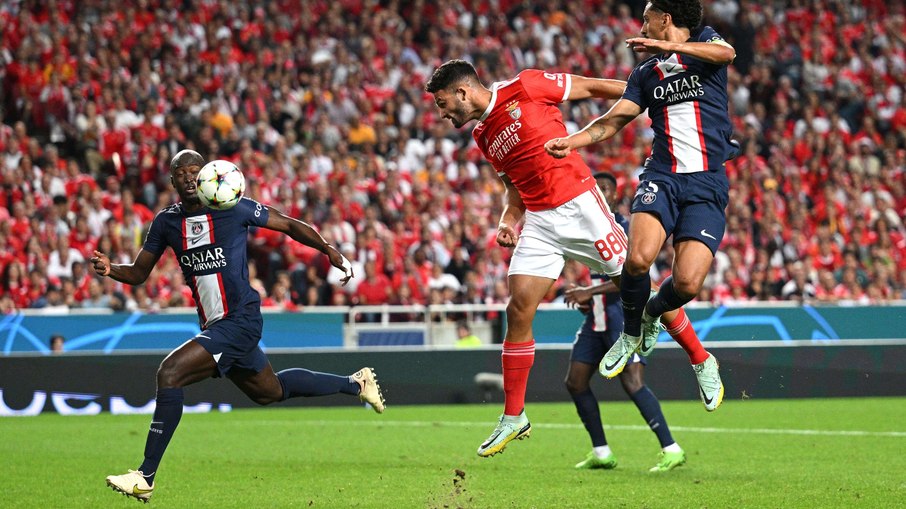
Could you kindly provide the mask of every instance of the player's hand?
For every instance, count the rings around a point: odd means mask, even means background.
[[[344,286],[354,277],[354,275],[351,263],[334,247],[328,244],[326,248],[326,253],[332,265],[344,272],[345,276],[340,279],[341,285]]]
[[[590,309],[590,304],[592,297],[591,289],[588,287],[584,287],[571,285],[564,293],[564,302],[569,306],[584,312]]]
[[[556,158],[564,158],[572,151],[568,138],[564,137],[562,138],[557,138],[547,141],[544,146],[545,149],[548,154]]]
[[[670,51],[668,47],[671,43],[667,41],[639,37],[626,39],[626,45],[635,52],[640,53],[662,53]]]
[[[92,264],[94,269],[97,274],[104,277],[110,274],[111,264],[108,256],[96,250],[92,252],[94,255],[89,260]]]
[[[514,247],[516,244],[518,239],[518,235],[513,227],[505,224],[499,224],[496,239],[499,246],[506,247]]]

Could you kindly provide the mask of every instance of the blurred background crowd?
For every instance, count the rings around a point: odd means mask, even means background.
[[[179,149],[194,148],[210,159],[230,159],[246,173],[250,196],[314,225],[354,263],[357,277],[345,288],[323,255],[263,228],[253,232],[248,268],[265,306],[292,310],[314,305],[505,302],[508,251],[496,246],[495,234],[502,203],[502,184],[471,140],[469,127],[458,131],[438,117],[423,86],[435,67],[453,57],[473,61],[486,83],[510,78],[526,67],[625,80],[638,59],[621,41],[639,33],[643,1],[579,0],[332,0],[216,1],[10,0],[0,6],[0,310],[90,308],[154,310],[193,304],[173,254],[167,253],[144,286],[129,287],[94,276],[87,259],[96,248],[122,264],[133,261],[155,211],[178,200],[168,181],[168,161]],[[717,0],[706,2],[706,20],[736,48],[737,57],[729,72],[730,109],[743,155],[726,165],[732,184],[726,235],[699,302],[783,301],[877,303],[906,298],[906,26],[902,2],[814,0],[767,1]],[[592,169],[616,173],[620,187],[619,211],[626,215],[652,135],[643,117],[612,140],[582,152]],[[562,106],[569,129],[576,130],[608,109],[608,103],[588,100]],[[570,263],[547,299],[556,300],[568,284],[587,282],[587,269]],[[669,274],[672,253],[667,245],[655,268],[658,280]]]

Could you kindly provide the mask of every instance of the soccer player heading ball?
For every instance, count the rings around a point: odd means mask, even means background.
[[[262,319],[259,294],[249,285],[246,253],[249,227],[261,227],[280,232],[327,255],[332,265],[345,272],[344,285],[354,276],[348,261],[309,224],[289,217],[269,206],[244,197],[229,210],[214,210],[204,206],[197,196],[197,175],[206,162],[196,151],[184,150],[174,156],[170,165],[170,180],[182,201],[161,210],[154,219],[142,248],[132,264],[113,264],[105,253],[96,251],[90,260],[97,274],[131,285],[138,285],[144,282],[167,247],[173,249],[196,303],[201,332],[170,353],[162,362],[157,373],[156,407],[146,442],[144,460],[137,470],[129,470],[126,474],[107,476],[106,483],[114,490],[143,501],[149,501],[155,487],[154,480],[161,459],[183,413],[183,387],[211,377],[227,377],[255,403],[266,405],[294,397],[306,397],[342,393],[357,396],[380,414],[384,409],[384,401],[372,368],[366,367],[349,376],[315,372],[300,368],[287,369],[276,373],[258,344],[262,334]]]

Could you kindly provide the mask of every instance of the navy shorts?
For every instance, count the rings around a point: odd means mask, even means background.
[[[609,304],[605,307],[607,331],[594,331],[594,317],[589,313],[578,332],[574,341],[570,358],[571,362],[579,362],[597,367],[606,353],[618,339],[622,331],[624,318],[622,306],[618,298],[614,304]],[[630,358],[628,363],[634,363],[638,362],[643,365],[647,364],[645,358],[635,353]]]
[[[729,183],[726,174],[713,172],[702,172],[683,174],[674,174],[648,171],[642,174],[631,208],[631,213],[648,212],[658,216],[668,237],[672,234],[674,243],[686,239],[696,239],[707,245],[713,254],[717,251],[725,231],[726,218],[725,209],[728,203]]]
[[[231,369],[236,368],[247,370],[257,373],[265,369],[269,362],[266,356],[259,346],[263,324],[261,315],[238,314],[229,315],[213,324],[193,338],[207,350],[214,358],[217,364],[218,372],[217,376],[225,376]]]

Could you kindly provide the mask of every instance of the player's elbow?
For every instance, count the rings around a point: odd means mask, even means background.
[[[728,47],[722,47],[720,53],[718,57],[719,61],[717,63],[723,65],[727,65],[732,64],[735,59],[736,55],[735,49],[731,47],[727,46]]]

